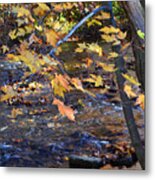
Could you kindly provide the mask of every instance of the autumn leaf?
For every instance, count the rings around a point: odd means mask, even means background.
[[[123,33],[122,31],[118,31],[120,32],[116,35],[118,39],[122,40],[126,38],[127,34],[127,32],[125,32]]]
[[[102,62],[98,63],[98,66],[102,67],[104,71],[109,72],[115,72],[116,70],[115,65],[113,64],[100,63]]]
[[[102,48],[96,43],[90,43],[92,44],[86,43],[88,44],[84,43],[79,43],[78,46],[79,47],[75,49],[75,52],[81,53],[85,50],[87,50],[89,52],[94,52],[98,54],[100,56],[102,56],[103,52]]]
[[[9,32],[9,37],[13,40],[17,38],[17,33],[16,35],[17,31],[16,29]]]
[[[83,93],[84,91],[81,81],[79,80],[81,79],[76,78],[72,78],[71,81],[71,82],[75,87],[77,89],[82,91]]]
[[[17,96],[18,94],[13,88],[12,86],[8,85],[7,86],[3,86],[0,88],[2,92],[3,91],[5,94],[0,96],[0,102],[2,102],[10,99]]]
[[[100,32],[102,32],[106,34],[115,34],[121,31],[120,30],[119,28],[116,28],[112,26],[108,27],[109,26],[106,26],[102,28],[101,27]]]
[[[118,53],[114,52],[110,52],[108,56],[108,60],[109,59],[118,57]]]
[[[22,115],[23,113],[22,109],[17,109],[19,108],[15,109],[17,108],[13,108],[11,112],[11,116],[10,117],[14,119],[19,115]]]
[[[98,43],[90,43],[92,44],[88,44],[88,48],[87,49],[92,52],[96,52],[99,56],[102,56],[102,47],[97,44]]]
[[[93,62],[93,60],[88,57],[85,59],[86,61],[87,68],[89,68]]]
[[[75,49],[75,52],[80,53],[82,53],[87,47],[86,43],[78,43],[78,48]]]
[[[127,49],[131,44],[129,41],[128,43],[124,44],[121,48],[121,52]]]
[[[116,35],[110,35],[104,34],[100,36],[103,38],[101,39],[104,39],[107,43],[111,43],[117,41],[116,37],[114,36]]]
[[[44,11],[49,11],[51,9],[44,3],[38,3],[39,7]]]
[[[110,13],[104,12],[102,10],[101,15],[96,16],[95,18],[101,20],[111,19],[110,18]]]
[[[124,87],[124,90],[129,98],[133,98],[137,96],[132,89],[132,87],[131,86],[126,84]]]
[[[55,98],[54,97],[53,104],[53,105],[57,105],[58,109],[62,116],[67,116],[69,120],[74,121],[75,121],[74,111],[71,107],[67,106],[61,101]]]
[[[126,74],[122,74],[123,77],[131,83],[137,86],[141,85],[140,84],[133,76]]]
[[[31,14],[29,10],[23,7],[19,7],[18,9],[17,7],[17,13],[18,13],[17,17],[18,17],[28,16],[26,17],[31,16]]]
[[[90,74],[90,78],[87,78],[83,80],[86,82],[94,83],[95,85],[95,87],[103,86],[103,80],[101,76],[99,75],[97,76],[93,74]]]
[[[87,23],[88,27],[95,25],[101,26],[103,24],[101,22],[95,19],[93,19]]]
[[[144,111],[145,107],[145,98],[144,94],[140,94],[137,99],[135,105],[140,105],[140,106]]]
[[[54,48],[56,45],[56,44],[60,38],[58,34],[58,33],[51,29],[50,30],[46,30],[45,33],[47,40],[47,42],[53,46]]]
[[[64,98],[64,93],[71,90],[72,89],[66,76],[64,76],[60,74],[58,76],[56,73],[54,80],[53,78],[51,82],[54,93],[54,94]]]
[[[8,50],[9,52],[9,50],[8,46],[4,45],[3,44],[1,48],[3,53],[6,53]]]

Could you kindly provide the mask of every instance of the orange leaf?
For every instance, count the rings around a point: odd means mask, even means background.
[[[135,105],[140,105],[140,106],[144,111],[145,105],[145,98],[144,94],[140,94],[137,99]]]
[[[81,90],[83,93],[84,91],[81,81],[77,78],[72,78],[71,81],[73,85],[74,85],[76,89]]]
[[[66,116],[67,116],[69,120],[74,121],[75,121],[74,111],[71,107],[67,106],[61,101],[55,98],[54,97],[53,104],[56,105],[57,105],[58,109],[61,114],[61,115]]]

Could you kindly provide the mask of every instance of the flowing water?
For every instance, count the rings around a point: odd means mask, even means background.
[[[103,159],[103,165],[108,164],[119,167],[132,166],[136,161],[136,157],[134,160],[134,153],[124,118],[120,100],[118,94],[116,93],[114,98],[109,99],[110,95],[103,93],[102,87],[100,88],[88,87],[89,90],[93,91],[96,95],[95,101],[89,96],[78,91],[66,94],[65,99],[66,104],[70,103],[75,111],[76,121],[74,122],[70,121],[66,118],[58,115],[57,108],[51,104],[52,98],[50,95],[51,91],[49,85],[42,81],[44,88],[38,93],[32,93],[26,98],[26,102],[31,101],[31,103],[23,103],[16,102],[9,104],[0,102],[0,166],[7,166],[42,167],[69,167],[69,160],[71,155],[74,155],[90,157],[97,157]],[[0,85],[12,84],[15,82],[20,81],[26,68],[20,63],[12,63],[0,60]],[[87,54],[83,53],[80,56],[74,53],[70,53],[75,46],[66,44],[64,47],[65,51],[60,57],[65,63],[66,68],[72,76],[84,74],[84,75],[88,73],[85,69],[85,67],[80,65],[83,59]],[[134,107],[133,109],[137,125],[142,139],[144,140],[144,114],[140,107]],[[12,114],[13,109],[17,109],[21,111],[17,116]],[[46,101],[42,98],[46,96],[50,99]]]

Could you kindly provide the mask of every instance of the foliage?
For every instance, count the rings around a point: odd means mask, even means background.
[[[50,57],[47,52],[44,54],[37,50],[37,47],[41,47],[45,50],[47,46],[51,48],[55,47],[57,50],[56,54],[57,56],[63,52],[62,47],[56,47],[57,42],[67,35],[72,28],[83,17],[89,12],[101,5],[101,2],[85,3],[77,2],[79,3],[48,3],[26,4],[0,4],[0,12],[2,16],[0,18],[0,23],[3,27],[5,23],[5,19],[8,19],[11,25],[6,31],[7,33],[7,41],[2,39],[0,50],[1,54],[5,55],[5,59],[18,62],[23,62],[29,69],[29,74],[41,74],[45,76],[49,82],[53,92],[53,105],[56,105],[61,115],[64,116],[73,121],[75,120],[74,110],[69,106],[65,105],[60,99],[65,99],[65,94],[75,90],[78,90],[91,96],[94,94],[91,93],[83,87],[83,83],[91,83],[96,87],[101,87],[105,85],[105,80],[101,74],[95,74],[94,72],[90,72],[88,78],[70,77],[66,72],[65,74],[61,72],[60,67],[64,69],[63,63],[55,57]],[[122,31],[121,28],[110,25],[104,25],[104,21],[110,20],[110,13],[102,11],[86,22],[87,27],[89,31],[92,26],[96,28],[97,32],[100,36],[102,42],[108,44],[112,47],[113,45],[120,44],[122,48],[121,50],[122,54],[118,54],[112,50],[108,53],[106,53],[101,44],[97,40],[94,42],[80,42],[74,50],[75,53],[86,53],[87,55],[84,67],[89,70],[94,66],[97,68],[101,68],[104,73],[110,73],[114,76],[114,72],[118,70],[115,67],[115,59],[123,55],[123,52],[127,50],[130,44],[127,39],[127,32]],[[5,101],[21,95],[10,85],[1,87],[1,91],[5,94],[1,96],[0,101]],[[140,85],[135,78],[127,74],[121,74],[128,82],[136,86]],[[137,96],[135,92],[133,91],[131,86],[125,85],[124,90],[130,98]],[[120,8],[117,3],[114,3],[113,9],[115,14],[118,16]],[[141,104],[142,108],[144,108],[143,98],[140,95],[137,100],[136,104]],[[11,114],[14,117],[21,113],[15,110]],[[144,34],[138,30],[137,33],[141,38],[144,38]],[[34,88],[39,84],[29,84],[29,87]],[[4,36],[2,32],[0,32],[0,37]],[[77,33],[83,33],[81,30]],[[111,79],[115,82],[115,78]],[[69,41],[73,40],[70,37]],[[27,74],[24,78],[25,78],[29,75]],[[78,39],[80,39],[79,35]]]

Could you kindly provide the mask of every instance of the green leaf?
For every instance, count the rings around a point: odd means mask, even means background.
[[[145,34],[140,30],[137,30],[137,35],[142,39],[146,38],[145,37]]]

